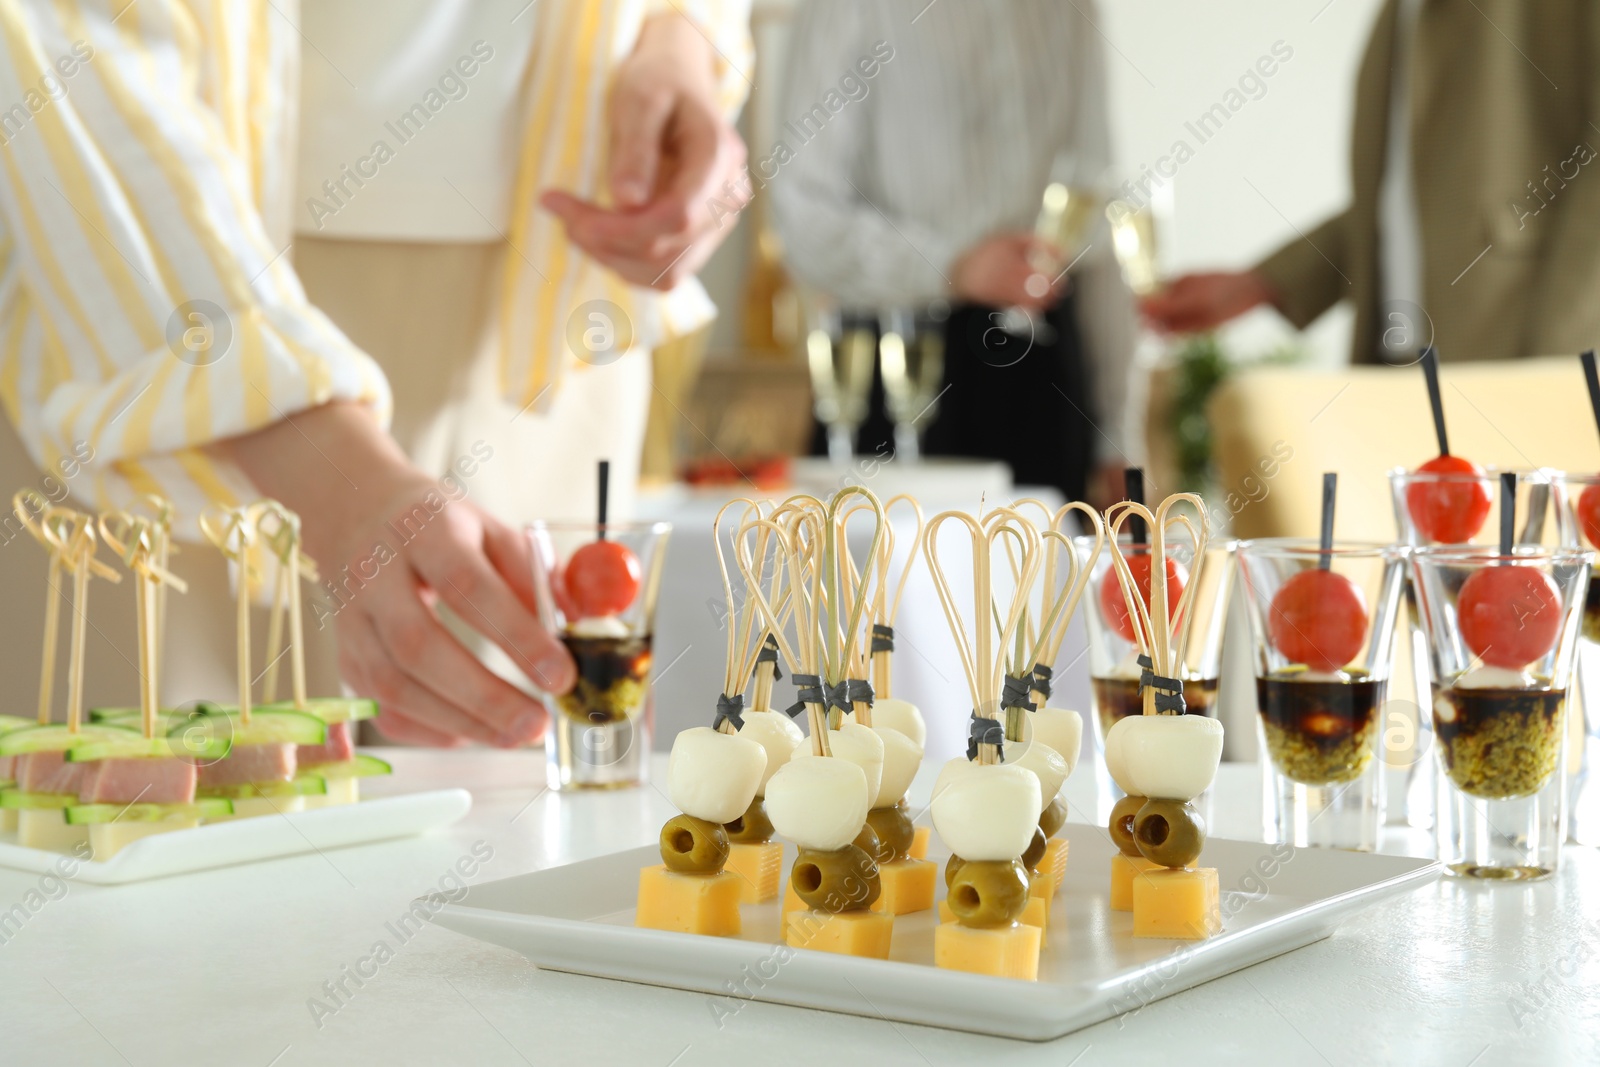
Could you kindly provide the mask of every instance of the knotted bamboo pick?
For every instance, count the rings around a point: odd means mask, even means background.
[[[20,522],[48,553],[47,592],[44,623],[42,660],[36,721],[42,725],[50,723],[59,623],[60,579],[64,553],[69,536],[70,522],[63,520],[53,524],[48,519],[54,509],[37,490],[23,489],[13,496],[13,510]]]
[[[839,490],[828,503],[823,553],[825,609],[826,673],[829,724],[834,729],[842,724],[845,711],[861,713],[871,700],[863,669],[861,678],[852,676],[852,668],[856,667],[855,654],[869,597],[866,593],[881,550],[884,524],[883,509],[873,492],[858,484]],[[845,503],[854,497],[861,497],[874,516],[873,532],[864,566],[858,571],[849,551],[845,526],[851,508]],[[860,694],[861,700],[851,700],[852,694]],[[858,666],[865,667],[864,657]]]
[[[1191,582],[1180,596],[1175,610],[1169,612],[1166,574],[1169,528],[1184,530],[1194,548],[1194,559],[1203,559],[1209,540],[1209,523],[1203,500],[1195,494],[1171,495],[1153,512],[1144,505],[1124,500],[1107,510],[1107,539],[1112,549],[1112,561],[1135,633],[1135,642],[1146,668],[1141,680],[1144,714],[1183,713],[1182,672],[1185,621],[1195,589]],[[1149,529],[1150,575],[1150,602],[1147,609],[1118,538],[1125,521],[1144,521]],[[1196,514],[1199,524],[1172,509],[1186,502]],[[1158,700],[1158,688],[1167,696]]]
[[[794,622],[794,641],[790,642],[783,623],[769,598],[754,578],[750,557],[740,554],[737,560],[747,582],[747,588],[800,689],[800,701],[786,712],[793,718],[801,707],[807,713],[812,754],[818,756],[831,755],[826,736],[827,732],[820,677],[820,647],[817,614],[821,599],[816,585],[821,575],[815,572],[808,583],[802,560],[803,553],[799,542],[809,525],[814,537],[820,530],[823,521],[810,509],[798,509],[784,514],[787,526],[772,517],[753,519],[740,528],[740,539],[755,530],[767,529],[775,552],[774,566],[787,571],[790,609]]]
[[[1002,762],[1001,743],[1005,735],[1000,719],[1000,700],[1005,652],[1017,629],[1028,596],[1025,588],[1012,597],[996,626],[991,557],[996,540],[1012,535],[1005,530],[1012,523],[1033,527],[1012,508],[1001,508],[987,516],[985,523],[962,511],[945,511],[927,522],[923,540],[923,553],[956,645],[972,701],[972,721],[969,731],[968,758],[986,766]],[[972,558],[974,627],[971,639],[951,589],[939,556],[938,532],[945,522],[954,520],[966,528]],[[1039,558],[1036,551],[1028,562],[1036,569]]]
[[[782,566],[778,548],[772,544],[773,535],[772,529],[763,529],[759,535],[759,547],[753,559],[748,551],[748,539],[741,535],[739,541],[739,564],[742,573],[753,576],[754,589],[759,589],[767,566],[766,557],[770,546],[772,553],[769,602],[773,607],[779,630],[785,625],[790,614],[790,589],[785,583],[787,569]],[[777,663],[780,656],[779,643],[773,628],[767,624],[759,611],[754,611],[752,618],[763,618],[752,671],[754,682],[751,711],[772,711],[771,699],[774,683],[782,676]],[[779,519],[782,508],[773,510],[767,517]]]
[[[145,738],[154,738],[159,710],[159,691],[160,637],[156,611],[159,587],[164,583],[181,593],[187,591],[186,582],[160,567],[157,561],[160,534],[152,520],[122,511],[108,511],[99,515],[98,524],[100,535],[110,549],[120,557],[135,579],[137,623],[141,681],[141,725]],[[91,541],[85,552],[93,554]],[[87,620],[79,617],[80,627]]]
[[[200,516],[199,525],[204,536],[226,558],[236,564],[237,571],[236,608],[236,663],[240,724],[249,725],[251,718],[250,616],[251,596],[251,573],[250,552],[255,536],[255,525],[245,508],[208,510]]]
[[[743,726],[744,688],[751,675],[756,653],[751,643],[754,635],[754,620],[760,612],[748,602],[742,611],[729,574],[723,542],[722,527],[724,516],[737,505],[742,505],[741,524],[733,538],[736,560],[744,543],[744,533],[750,518],[761,518],[761,504],[746,497],[728,501],[718,512],[713,522],[713,534],[727,610],[724,620],[727,632],[724,680],[718,699],[714,728],[725,733],[736,733]],[[756,559],[764,562],[766,542],[771,533],[770,528],[756,527],[755,533],[759,546]],[[753,580],[759,588],[760,577],[758,573]]]
[[[273,703],[276,698],[279,662],[283,655],[285,621],[290,629],[288,653],[291,661],[291,689],[294,709],[304,711],[307,707],[301,580],[316,581],[318,576],[315,564],[301,549],[300,516],[275,500],[262,500],[246,509],[254,534],[252,539],[268,548],[277,561],[272,612],[269,621],[267,649],[268,663],[263,682],[263,703]]]
[[[889,499],[883,506],[887,521],[895,504],[903,502],[909,505],[914,513],[916,524],[892,599],[887,595],[894,552],[893,522],[885,522],[885,540],[874,601],[873,631],[870,646],[874,689],[880,698],[892,697],[892,656],[895,638],[894,627],[909,578],[915,568],[916,559],[922,547],[922,538],[926,523],[920,502],[908,494],[899,494]]]
[[[1002,640],[999,651],[1001,674],[999,701],[1007,741],[1025,741],[1022,715],[1034,707],[1030,697],[1033,659],[1029,654],[1034,616],[1029,612],[1033,587],[1036,583],[1043,556],[1039,530],[1015,508],[994,510],[984,516],[982,522],[1004,546],[1012,571],[1014,585],[1012,605],[1019,614],[1009,642]],[[1041,605],[1040,616],[1048,616],[1045,626],[1052,624],[1056,614],[1047,598]],[[1004,625],[997,605],[991,604],[990,614],[997,630],[1003,630]],[[1005,668],[1008,644],[1013,646],[1010,669]]]
[[[1047,598],[1057,586],[1057,560],[1064,556],[1067,562],[1067,572],[1053,624],[1047,620],[1041,625],[1033,655],[1033,677],[1031,697],[1037,707],[1045,707],[1050,697],[1053,669],[1072,619],[1093,577],[1094,566],[1105,545],[1106,529],[1101,514],[1084,502],[1072,502],[1062,506],[1051,517],[1047,530],[1041,532],[1046,540],[1043,574],[1044,594]],[[1094,543],[1086,558],[1080,558],[1071,534],[1064,526],[1065,520],[1075,511],[1082,515],[1093,533]]]

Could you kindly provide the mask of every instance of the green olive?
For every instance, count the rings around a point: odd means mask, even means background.
[[[1174,868],[1186,867],[1199,857],[1205,841],[1205,828],[1203,819],[1192,805],[1169,800],[1152,799],[1142,806],[1133,822],[1133,836],[1142,855],[1151,862]]]
[[[1067,805],[1063,797],[1058,795],[1044,810],[1040,817],[1039,825],[1046,838],[1054,837],[1066,822],[1068,812]]]
[[[669,869],[685,873],[715,874],[723,868],[729,853],[729,838],[721,825],[680,813],[669,821],[661,829],[659,844],[662,859]]]
[[[882,844],[873,825],[870,821],[865,823],[852,844],[866,853],[877,862],[882,850]]]
[[[744,814],[724,827],[730,841],[741,843],[758,844],[770,841],[775,831],[765,811],[763,797],[755,797]]]
[[[879,839],[880,847],[874,858],[881,864],[907,857],[915,835],[915,828],[907,811],[898,807],[883,807],[869,810],[866,825],[873,829]]]
[[[948,891],[953,883],[956,876],[967,861],[953,853],[949,858],[944,873],[944,880]]]
[[[1031,872],[1037,869],[1045,854],[1047,843],[1047,839],[1041,828],[1036,828],[1035,833],[1028,847],[1020,858],[1025,870]]]
[[[1109,822],[1109,830],[1112,840],[1124,855],[1132,857],[1140,856],[1141,852],[1133,836],[1133,824],[1135,816],[1147,802],[1147,797],[1125,796],[1115,804]]]
[[[1030,884],[1028,876],[1020,860],[1005,861],[967,861],[958,871],[949,888],[947,902],[958,920],[965,926],[976,928],[991,928],[1008,926],[1020,917],[1027,905]]]
[[[833,913],[867,908],[879,898],[881,885],[876,864],[868,853],[856,845],[849,845],[837,851],[799,850],[790,875],[791,884],[800,898],[813,909]]]

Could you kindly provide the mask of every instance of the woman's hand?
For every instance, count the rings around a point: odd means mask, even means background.
[[[733,228],[734,217],[748,200],[749,184],[744,175],[746,147],[716,102],[713,51],[701,32],[683,15],[668,12],[648,19],[634,52],[618,66],[611,87],[609,105],[609,182],[614,208],[605,208],[560,191],[545,191],[540,203],[562,220],[570,239],[592,257],[633,284],[667,291],[696,273]]]
[[[379,729],[394,740],[446,746],[465,740],[510,747],[540,739],[549,720],[545,707],[491,672],[444,627],[433,608],[440,603],[505,652],[544,692],[566,693],[576,678],[570,657],[535,617],[531,549],[522,535],[463,497],[453,500],[442,488],[411,465],[363,407],[330,403],[223,445],[263,494],[278,499],[301,516],[304,546],[319,565],[330,607],[315,614],[324,625],[331,613],[337,627],[341,673],[348,686],[380,703]]]
[[[1260,305],[1274,303],[1276,296],[1263,278],[1253,271],[1199,273],[1181,276],[1161,291],[1145,298],[1140,304],[1144,315],[1157,329],[1172,333],[1201,332],[1211,330]]]
[[[1059,258],[1057,250],[1028,230],[993,234],[975,243],[957,259],[952,269],[951,288],[954,295],[966,301],[992,307],[1018,307],[1030,312],[1041,312],[1056,302],[1068,285],[1066,271],[1053,280],[1040,272],[1035,264]]]

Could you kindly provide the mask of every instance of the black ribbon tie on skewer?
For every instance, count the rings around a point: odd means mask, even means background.
[[[755,662],[758,668],[761,663],[773,663],[773,677],[775,681],[782,680],[783,676],[779,662],[779,648],[775,636],[768,634],[762,647],[758,653]]]
[[[829,708],[839,708],[841,712],[848,713],[854,709],[850,701],[849,688],[848,682],[843,680],[834,684],[824,684],[822,688],[826,699],[825,710]]]
[[[1053,668],[1043,663],[1036,663],[1033,669],[1033,677],[1032,688],[1040,693],[1047,701],[1053,694],[1052,680],[1053,676]]]
[[[742,714],[745,704],[743,693],[731,696],[724,694],[720,694],[717,700],[717,709],[713,729],[718,729],[724,721],[731,722],[736,730],[741,730],[744,724]]]
[[[1027,711],[1033,711],[1037,708],[1031,699],[1032,675],[1014,676],[1008,674],[1004,676],[1001,700],[1001,708],[1021,708]]]
[[[863,702],[871,706],[875,701],[875,693],[869,680],[863,679],[847,679],[844,683],[849,701],[853,702]]]
[[[1153,674],[1153,662],[1148,655],[1140,655],[1137,661],[1142,670],[1140,681],[1141,690],[1148,687],[1156,690],[1155,703],[1158,712],[1169,712],[1177,714],[1185,714],[1186,710],[1182,681]]]
[[[797,673],[791,678],[797,688],[797,701],[784,711],[793,719],[804,713],[807,704],[823,704],[825,699],[820,676],[809,674]]]
[[[892,626],[880,624],[873,624],[871,630],[870,653],[893,652],[895,648],[895,632]]]
[[[1004,728],[1000,720],[983,717],[973,710],[969,728],[969,740],[967,748],[967,757],[969,761],[976,759],[979,744],[993,744],[998,752],[1003,752]]]

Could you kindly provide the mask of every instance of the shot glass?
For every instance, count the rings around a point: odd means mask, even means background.
[[[527,528],[534,556],[533,584],[540,620],[569,650],[577,667],[577,682],[567,693],[543,693],[552,721],[546,736],[547,782],[551,789],[621,788],[642,784],[647,778],[653,721],[650,693],[655,609],[670,525],[661,521],[599,525],[592,522],[536,522]],[[597,553],[588,546],[608,540],[621,548]],[[595,564],[597,555],[621,562]],[[587,554],[573,567],[575,553]]]
[[[1583,612],[1574,681],[1580,695],[1582,714],[1569,717],[1568,839],[1579,844],[1600,845],[1600,583],[1591,571]],[[1591,549],[1600,547],[1600,475],[1550,471],[1560,544],[1568,548]]]
[[[1454,874],[1472,878],[1508,880],[1543,878],[1556,871],[1565,834],[1566,796],[1563,769],[1567,744],[1566,703],[1594,553],[1585,550],[1518,544],[1508,556],[1493,548],[1463,546],[1423,548],[1412,555],[1412,574],[1429,649],[1439,776],[1435,833],[1440,861]]]
[[[1385,808],[1384,760],[1380,757],[1381,741],[1388,725],[1387,698],[1407,548],[1390,545],[1336,541],[1327,553],[1314,540],[1266,539],[1242,542],[1239,549],[1254,651],[1259,733],[1263,753],[1263,826],[1267,842],[1371,851],[1377,847]]]
[[[1498,543],[1501,505],[1500,470],[1492,467],[1480,473],[1423,473],[1396,467],[1388,472],[1399,542],[1414,547],[1441,544],[1475,544],[1487,546]],[[1396,682],[1409,685],[1404,696],[1397,690],[1391,697],[1412,703],[1405,733],[1415,739],[1409,750],[1385,752],[1395,770],[1404,769],[1403,821],[1416,829],[1432,830],[1437,789],[1435,762],[1430,752],[1435,742],[1429,709],[1431,698],[1427,645],[1418,620],[1415,593],[1408,570],[1404,590],[1406,611],[1396,638],[1405,646],[1405,654],[1396,664]],[[1524,519],[1517,539],[1530,543],[1557,543],[1557,524],[1551,521],[1553,488],[1547,471],[1530,469],[1517,471],[1516,514]]]
[[[1176,627],[1182,650],[1181,676],[1187,713],[1215,717],[1220,676],[1222,643],[1235,568],[1235,540],[1212,541],[1196,565],[1194,546],[1181,540],[1168,546],[1168,558],[1174,562],[1184,589],[1193,587],[1193,597]],[[1085,594],[1093,729],[1101,750],[1110,727],[1123,717],[1142,713],[1139,655],[1120,586],[1113,572],[1111,551],[1107,546],[1094,562],[1089,586]],[[1107,775],[1101,779],[1098,800],[1104,818],[1123,793]],[[1131,561],[1149,557],[1149,546],[1122,539],[1123,554]],[[1095,544],[1093,537],[1081,536],[1073,539],[1080,560],[1087,559]],[[1204,813],[1205,796],[1199,801]]]

